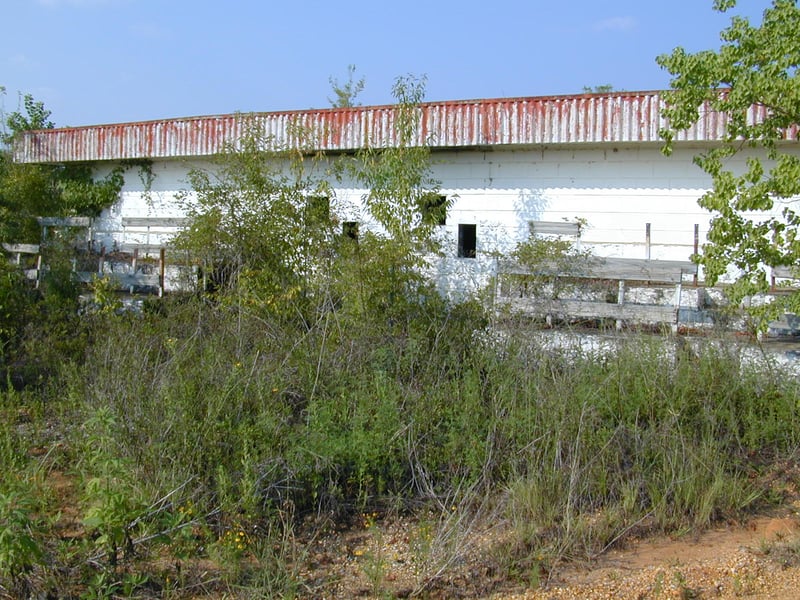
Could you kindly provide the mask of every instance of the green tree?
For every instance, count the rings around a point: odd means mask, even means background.
[[[42,249],[46,266],[35,290],[16,268],[5,264],[0,270],[0,374],[3,382],[11,381],[16,385],[38,383],[71,360],[80,360],[86,339],[86,329],[79,319],[77,312],[79,288],[73,280],[70,258],[74,249],[70,241],[51,236]],[[123,182],[124,167],[115,168],[109,176],[94,182],[91,164],[66,165],[52,164],[44,165],[15,163],[12,158],[12,147],[23,133],[30,130],[53,128],[49,109],[29,95],[20,96],[19,108],[10,114],[0,113],[0,241],[9,243],[40,242],[41,229],[35,217],[44,216],[94,215],[116,200]]]
[[[449,204],[438,195],[438,185],[431,176],[427,141],[418,139],[419,104],[424,94],[424,80],[410,76],[398,78],[392,91],[397,99],[392,145],[367,148],[351,156],[342,155],[322,157],[313,153],[314,131],[293,131],[296,141],[283,146],[260,130],[256,121],[242,115],[245,137],[218,157],[212,168],[191,170],[188,178],[192,191],[184,193],[183,202],[191,223],[176,239],[174,244],[189,251],[203,266],[208,279],[241,306],[254,306],[280,314],[303,314],[308,299],[331,299],[357,316],[378,315],[386,321],[387,311],[402,312],[405,300],[414,297],[423,285],[424,254],[437,250],[434,232]],[[337,220],[330,176],[344,178],[366,189],[362,207],[374,226],[363,228],[356,241],[345,235],[334,235]]]
[[[176,246],[188,250],[202,265],[217,290],[232,294],[237,299],[285,313],[302,296],[307,295],[310,279],[318,274],[329,253],[325,250],[331,239],[330,189],[317,172],[315,157],[302,151],[304,132],[296,132],[301,139],[300,148],[279,146],[274,138],[266,135],[245,115],[241,115],[246,133],[241,141],[216,158],[212,169],[192,169],[187,178],[194,192],[186,192],[181,199],[191,223],[175,240]]]
[[[354,77],[356,69],[356,65],[350,64],[348,67],[348,78],[346,82],[340,83],[337,78],[330,77],[329,81],[336,98],[327,98],[333,108],[344,108],[358,106],[357,97],[363,91],[365,84],[365,80],[363,77],[355,81]]]
[[[729,27],[720,32],[722,44],[719,49],[690,53],[681,47],[657,58],[657,63],[670,72],[672,89],[666,96],[665,114],[670,125],[661,132],[669,154],[676,135],[696,123],[702,112],[713,111],[727,115],[726,131],[721,144],[696,156],[694,162],[712,177],[712,187],[698,202],[712,214],[707,241],[698,260],[704,267],[706,280],[713,285],[732,267],[742,274],[728,291],[734,302],[769,289],[769,267],[796,267],[800,261],[799,216],[796,203],[800,188],[800,160],[796,141],[788,142],[800,121],[800,79],[797,74],[800,63],[800,11],[795,0],[773,0],[770,7],[764,10],[762,22],[756,26],[743,16],[733,16]],[[736,6],[735,0],[714,0],[713,9],[724,13]],[[746,157],[744,169],[734,170],[729,159],[740,152]],[[798,296],[785,298],[785,303],[799,307]],[[752,119],[752,108],[759,111],[761,118]],[[775,302],[773,310],[787,308]]]
[[[0,114],[2,125],[0,152],[0,240],[12,242],[37,242],[41,231],[34,217],[43,216],[98,215],[102,209],[114,203],[124,182],[123,176],[126,166],[116,167],[104,178],[95,181],[93,165],[77,163],[63,164],[22,164],[13,162],[11,149],[18,138],[26,131],[54,128],[54,123],[50,119],[51,112],[45,108],[43,102],[35,100],[29,93],[20,97],[20,107],[9,114]],[[0,95],[5,91],[0,87]]]
[[[45,129],[50,129],[54,128],[54,124],[50,119],[51,111],[45,108],[43,102],[35,100],[31,94],[20,95],[20,103],[24,108],[24,113],[19,109],[8,115],[3,126],[3,142],[8,143],[13,141],[14,137],[25,131]],[[5,93],[5,88],[0,85],[0,93]]]
[[[396,78],[392,91],[397,102],[393,124],[393,145],[386,147],[368,146],[357,153],[349,171],[368,190],[363,199],[369,213],[395,243],[408,247],[409,251],[414,253],[425,249],[437,224],[437,220],[425,218],[425,210],[430,204],[432,198],[438,195],[438,183],[432,176],[430,168],[430,152],[427,140],[418,138],[421,113],[419,107],[425,92],[425,79],[410,75]]]
[[[367,190],[362,199],[367,213],[379,227],[365,232],[359,246],[359,251],[351,255],[352,263],[348,265],[359,279],[348,289],[358,308],[371,315],[382,315],[400,324],[416,304],[417,299],[430,293],[424,271],[427,265],[426,256],[439,251],[439,239],[436,232],[452,201],[440,195],[438,182],[432,177],[428,141],[419,137],[420,107],[425,91],[425,78],[409,75],[396,78],[392,91],[396,101],[393,124],[393,143],[384,147],[369,146],[359,151],[346,166],[346,172]]]

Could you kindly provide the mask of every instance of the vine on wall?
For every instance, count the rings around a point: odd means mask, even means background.
[[[20,95],[18,110],[6,114],[0,104],[0,240],[13,243],[39,241],[40,231],[36,218],[41,216],[58,217],[81,216],[95,217],[118,201],[120,193],[125,183],[125,174],[131,169],[137,169],[147,199],[155,177],[152,168],[152,161],[144,159],[122,161],[104,177],[97,178],[97,163],[25,164],[15,163],[12,159],[11,149],[16,139],[26,131],[53,128],[49,110],[30,95]],[[0,100],[6,91],[0,85]]]

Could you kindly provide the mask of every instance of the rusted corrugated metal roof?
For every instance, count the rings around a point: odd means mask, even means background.
[[[248,128],[254,127],[272,138],[279,148],[303,145],[310,150],[331,151],[351,151],[368,146],[391,146],[398,142],[394,124],[398,109],[395,105],[199,117],[47,130],[25,133],[14,148],[15,161],[32,163],[210,156],[221,152],[239,139]],[[420,106],[420,120],[414,144],[426,142],[432,149],[516,145],[520,146],[595,143],[660,142],[658,131],[667,124],[661,114],[663,92],[621,92],[617,93],[425,103]],[[724,120],[720,114],[709,111],[690,129],[677,136],[676,141],[711,142],[721,140],[724,133]],[[758,120],[760,109],[754,107],[752,118]],[[796,129],[786,135],[797,140]]]

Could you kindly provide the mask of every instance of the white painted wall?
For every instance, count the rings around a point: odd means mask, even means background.
[[[691,161],[698,148],[677,148],[670,158],[661,154],[659,144],[614,147],[596,146],[550,148],[437,151],[432,156],[432,175],[441,182],[442,193],[456,198],[442,233],[446,257],[432,264],[432,272],[444,290],[468,291],[485,284],[494,267],[494,253],[511,251],[515,243],[527,237],[529,220],[556,221],[582,219],[587,223],[581,244],[601,256],[645,258],[646,224],[651,223],[651,259],[687,260],[693,251],[694,225],[698,223],[701,246],[708,228],[709,214],[698,206],[697,200],[710,185],[710,179]],[[183,210],[175,201],[176,193],[189,187],[185,177],[190,167],[211,167],[211,163],[172,160],[156,161],[152,168],[155,177],[148,199],[143,192],[144,187],[134,171],[129,171],[119,203],[104,213],[99,229],[108,230],[104,243],[109,244],[112,238],[127,243],[140,240],[119,234],[122,216],[180,216]],[[360,202],[365,191],[346,181],[334,183],[336,194],[333,204],[342,220],[366,221]],[[458,223],[477,224],[477,259],[456,258]],[[730,165],[743,169],[745,156],[737,156]]]

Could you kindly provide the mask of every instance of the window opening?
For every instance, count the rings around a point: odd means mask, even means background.
[[[330,221],[330,199],[326,196],[309,196],[306,201],[305,210],[305,219],[307,224],[312,226],[315,225],[327,223]]]
[[[476,224],[458,224],[458,251],[457,256],[463,258],[476,258],[477,227]]]
[[[446,225],[447,211],[447,198],[445,195],[433,194],[428,194],[421,198],[421,210],[422,218],[425,223],[441,226]]]
[[[359,236],[359,226],[358,222],[352,221],[345,221],[342,225],[342,232],[345,237],[353,240],[357,241]]]

